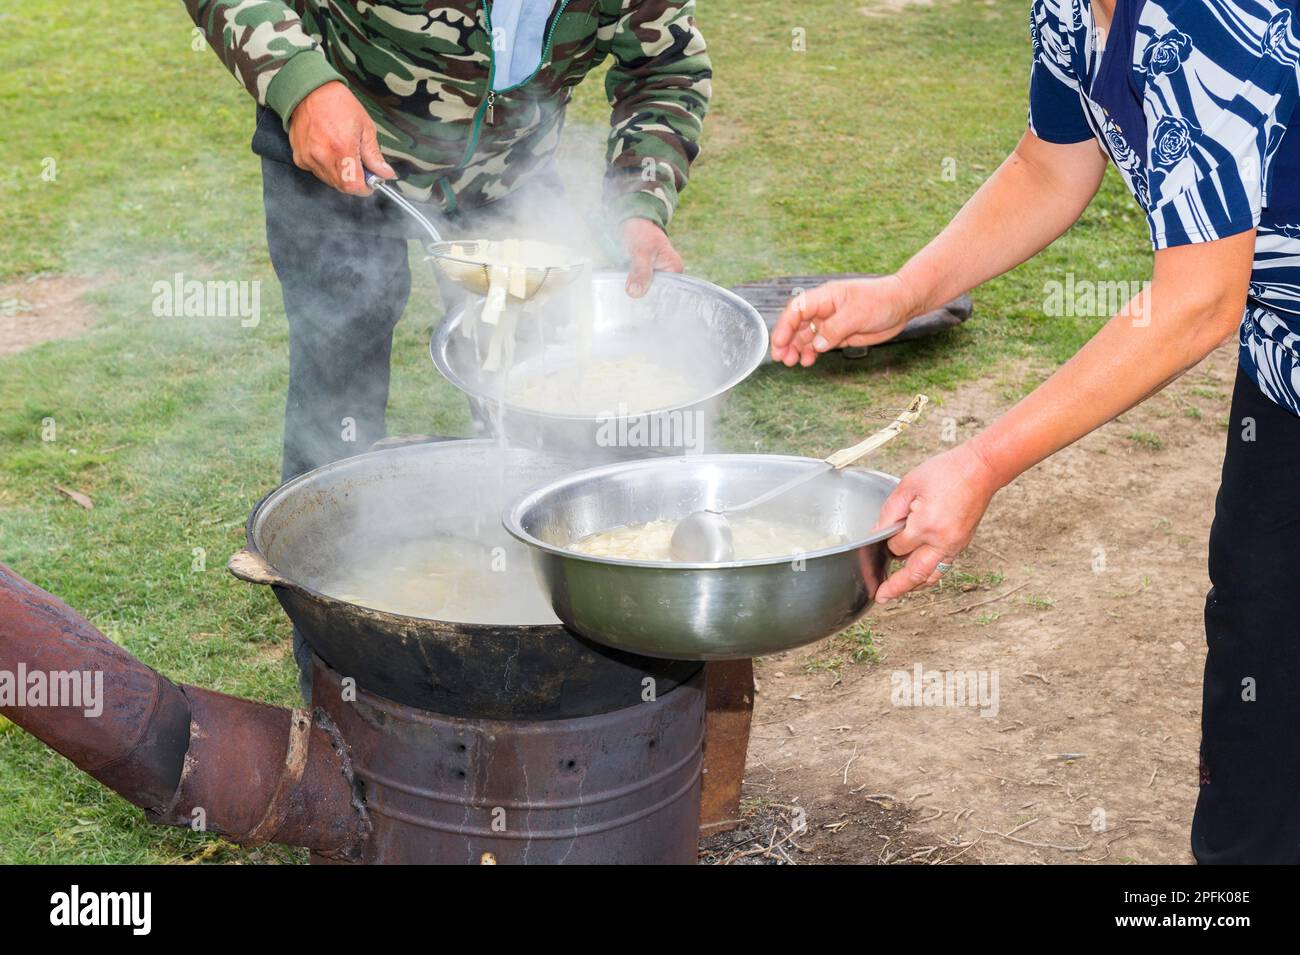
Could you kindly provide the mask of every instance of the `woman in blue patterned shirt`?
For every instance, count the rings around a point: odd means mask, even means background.
[[[1199,800],[1192,828],[1192,849],[1200,862],[1300,862],[1300,617],[1292,575],[1300,497],[1300,130],[1287,134],[1297,109],[1300,41],[1294,0],[1033,0],[1029,128],[1014,151],[939,236],[890,277],[825,285],[793,301],[773,334],[773,358],[806,366],[831,347],[875,344],[895,336],[907,320],[1032,257],[1070,227],[1097,191],[1108,159],[1113,161],[1148,220],[1155,255],[1152,282],[1054,375],[981,434],[911,471],[884,507],[880,523],[907,521],[890,546],[907,563],[879,588],[882,601],[936,581],[968,542],[996,491],[1033,465],[1135,405],[1201,360],[1234,331],[1239,334],[1240,356],[1227,449],[1211,538]]]

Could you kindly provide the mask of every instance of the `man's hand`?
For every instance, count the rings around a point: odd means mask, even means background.
[[[645,294],[653,280],[653,273],[656,269],[679,273],[683,271],[684,265],[682,258],[675,250],[665,232],[657,223],[641,218],[633,218],[621,223],[621,237],[630,261],[629,274],[626,289],[629,296],[639,298]]]
[[[356,195],[369,195],[372,190],[366,186],[364,170],[368,170],[386,179],[396,178],[396,174],[383,157],[379,149],[375,124],[359,101],[343,83],[334,81],[320,86],[305,97],[292,112],[289,127],[289,136],[295,165],[312,173],[324,183],[344,193]]]
[[[797,296],[786,306],[771,336],[773,359],[792,367],[796,364],[811,366],[818,354],[838,347],[873,345],[894,337],[912,316],[915,308],[913,296],[896,274],[878,278],[832,281]]]

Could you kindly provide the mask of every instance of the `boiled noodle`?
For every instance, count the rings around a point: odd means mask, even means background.
[[[486,266],[488,271],[488,287],[482,308],[476,317],[471,310],[462,325],[462,334],[471,337],[477,323],[481,322],[492,329],[482,367],[485,371],[494,372],[510,366],[513,358],[515,330],[520,303],[525,312],[533,311],[534,303],[528,296],[528,269],[559,269],[582,265],[586,275],[590,270],[586,260],[567,247],[534,240],[507,239],[500,241],[481,241],[469,244],[452,244],[449,260],[443,260],[442,268],[454,277],[457,270],[467,268],[461,263],[472,263],[471,267]],[[579,315],[580,327],[584,329],[586,340],[590,341],[590,312],[588,304],[581,309],[586,315]]]
[[[845,541],[841,535],[824,533],[816,529],[753,517],[738,517],[728,520],[732,528],[735,560],[746,560],[791,557],[839,545]],[[570,546],[577,553],[606,558],[671,563],[671,539],[678,521],[667,519],[618,527],[587,536]]]

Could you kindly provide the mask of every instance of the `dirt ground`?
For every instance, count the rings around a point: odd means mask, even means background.
[[[763,861],[943,861],[1047,863],[1190,863],[1189,826],[1196,795],[1207,539],[1225,440],[1236,349],[1227,344],[1163,393],[1022,477],[998,496],[975,539],[942,589],[910,597],[865,617],[880,659],[853,662],[857,642],[841,640],[766,658],[755,668],[759,685],[746,779],[746,808],[761,824],[747,848]],[[1010,405],[1006,387],[988,379],[959,389],[883,456],[877,466],[897,474],[945,447],[944,428],[964,439]],[[895,684],[912,686],[916,666],[924,672],[980,671],[989,690],[997,676],[997,713],[971,705],[894,705]],[[774,827],[783,835],[796,827],[791,807],[806,809],[806,830],[784,843],[790,859],[765,851]]]
[[[88,329],[94,323],[95,311],[81,296],[97,285],[95,281],[84,277],[53,275],[36,275],[27,279],[0,286],[0,355],[15,353],[46,341],[74,336]]]

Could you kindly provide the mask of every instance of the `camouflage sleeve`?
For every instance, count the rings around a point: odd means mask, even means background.
[[[310,35],[293,9],[281,0],[184,0],[187,11],[223,63],[259,103],[274,109],[286,126],[294,108],[311,91],[328,82],[343,79],[328,63],[317,41]]]
[[[606,79],[606,92],[612,108],[605,189],[611,220],[616,223],[634,217],[648,218],[666,228],[687,180],[689,167],[699,151],[699,138],[711,91],[712,71],[703,36],[694,23],[695,0],[620,0],[614,13],[600,24],[598,40],[614,58]]]

